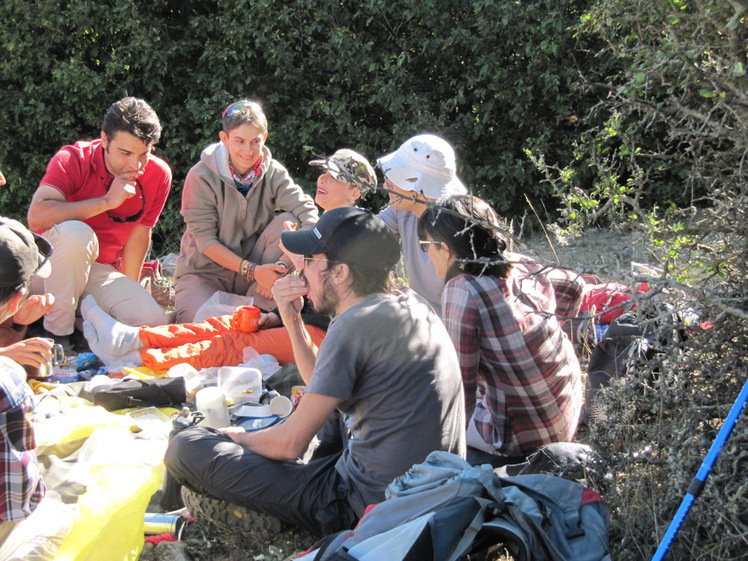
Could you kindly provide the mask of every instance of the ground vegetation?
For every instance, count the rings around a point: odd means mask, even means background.
[[[0,193],[3,214],[22,218],[48,158],[63,144],[96,136],[104,109],[117,98],[132,94],[149,100],[161,117],[165,130],[158,151],[174,167],[174,192],[156,232],[155,254],[175,249],[184,226],[178,213],[182,180],[205,144],[215,139],[222,107],[243,96],[261,100],[272,124],[268,146],[310,193],[315,175],[306,164],[311,157],[346,145],[374,158],[392,150],[413,134],[432,131],[449,139],[457,149],[460,175],[473,192],[490,200],[509,220],[515,233],[540,232],[546,248],[535,248],[541,258],[610,280],[649,284],[651,290],[638,301],[639,320],[659,329],[657,356],[606,391],[608,421],[589,426],[585,435],[600,458],[585,480],[608,499],[613,511],[611,542],[614,559],[627,561],[652,556],[748,374],[747,230],[748,80],[748,3],[744,0],[578,0],[449,2],[445,0],[341,3],[329,0],[243,1],[38,0],[0,3],[0,165],[10,182]],[[747,419],[738,423],[671,549],[672,559],[748,559]],[[597,257],[589,262],[561,250],[593,237],[592,232],[619,232],[618,245],[596,247]],[[630,261],[640,247],[652,271],[632,270]],[[380,194],[367,204],[377,208],[385,198]]]

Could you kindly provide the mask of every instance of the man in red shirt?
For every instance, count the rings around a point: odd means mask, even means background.
[[[44,327],[59,343],[66,344],[66,338],[74,332],[75,314],[79,300],[90,293],[103,309],[118,320],[129,325],[160,325],[168,322],[164,311],[139,283],[141,269],[151,242],[151,233],[165,204],[171,185],[171,170],[165,162],[151,153],[160,136],[161,128],[157,115],[145,101],[130,96],[113,104],[104,115],[100,139],[79,142],[61,148],[51,160],[30,205],[27,218],[30,229],[44,235],[55,248],[51,261],[52,273],[37,289],[55,296],[55,308],[45,316]]]

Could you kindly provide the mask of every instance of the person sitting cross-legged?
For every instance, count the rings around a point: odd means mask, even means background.
[[[256,530],[279,520],[321,535],[353,527],[369,505],[383,501],[386,485],[436,449],[465,455],[464,401],[456,352],[441,321],[426,301],[409,290],[395,290],[393,270],[399,259],[398,241],[383,222],[365,209],[339,208],[326,212],[311,230],[283,232],[281,241],[290,252],[305,256],[301,274],[288,276],[276,282],[272,292],[292,341],[297,365],[308,386],[296,410],[282,423],[253,433],[234,426],[220,430],[197,426],[184,429],[171,440],[164,459],[169,473],[183,487],[182,494],[192,515]],[[317,311],[335,314],[326,337],[317,350],[307,339],[300,313],[303,297],[307,296]],[[339,410],[342,445],[333,451],[322,445],[309,455],[314,436]],[[215,508],[217,502],[228,502],[223,509]]]
[[[81,303],[81,312],[84,319],[83,331],[90,347],[107,366],[144,366],[153,370],[166,370],[178,364],[187,363],[197,369],[218,366],[232,366],[241,363],[245,347],[253,347],[259,354],[272,354],[282,366],[295,360],[290,338],[277,313],[262,313],[257,332],[245,332],[236,328],[231,315],[218,316],[195,323],[182,323],[151,327],[132,327],[118,322],[100,308],[91,296]],[[310,161],[310,165],[321,167],[324,171],[318,176],[315,202],[326,211],[336,208],[352,206],[369,191],[376,187],[377,179],[373,168],[365,157],[350,149],[340,149],[326,159]],[[302,312],[307,333],[315,345],[320,345],[329,323],[329,317],[318,314],[306,304]],[[304,263],[296,263],[304,257],[286,253],[295,266],[301,267]]]
[[[51,159],[29,206],[27,216],[29,228],[49,240],[55,250],[50,260],[51,272],[48,278],[32,284],[32,294],[53,294],[55,306],[45,314],[43,322],[47,335],[68,349],[72,349],[70,338],[74,331],[79,302],[87,295],[93,295],[101,307],[118,320],[129,325],[162,325],[168,321],[165,311],[140,284],[141,273],[151,242],[152,229],[158,221],[171,188],[172,174],[168,163],[151,153],[161,136],[161,124],[155,112],[143,99],[126,97],[111,105],[104,116],[101,127],[101,138],[93,141],[80,141],[62,148]]]
[[[285,167],[273,157],[265,143],[268,137],[268,122],[262,107],[254,101],[243,99],[229,105],[222,113],[222,129],[219,133],[220,141],[209,145],[201,152],[200,161],[187,172],[182,193],[181,211],[186,227],[182,238],[175,273],[175,301],[176,323],[193,322],[199,309],[217,291],[252,297],[255,305],[266,312],[274,306],[270,291],[273,284],[287,272],[289,264],[283,261],[278,242],[280,233],[288,222],[303,228],[310,228],[318,220],[318,212],[313,201],[291,177]]]

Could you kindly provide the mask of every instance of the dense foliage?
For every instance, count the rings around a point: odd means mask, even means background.
[[[745,164],[748,152],[747,3],[742,1],[634,1],[601,0],[582,20],[578,33],[602,41],[597,67],[587,69],[579,86],[586,95],[594,91],[601,102],[584,115],[576,158],[556,167],[540,153],[533,156],[564,203],[564,215],[569,231],[603,220],[638,230],[651,243],[652,257],[664,273],[648,278],[654,289],[640,302],[640,321],[660,328],[661,351],[649,365],[639,365],[636,375],[620,380],[607,395],[610,418],[590,430],[600,461],[589,482],[601,491],[613,506],[612,557],[620,561],[650,558],[659,543],[748,376],[748,220],[748,175]],[[671,547],[671,559],[748,559],[748,415],[745,411],[714,466],[703,493],[695,503]],[[678,326],[687,338],[679,343],[673,336],[672,311],[692,321]]]
[[[205,144],[216,139],[221,109],[240,97],[256,98],[265,106],[270,122],[269,147],[310,193],[316,173],[306,165],[311,156],[348,146],[376,159],[415,133],[434,132],[450,140],[457,150],[460,176],[509,217],[522,215],[529,201],[544,221],[559,208],[568,233],[595,223],[635,229],[650,242],[664,274],[649,280],[657,297],[681,313],[699,311],[700,317],[679,345],[666,337],[657,360],[608,392],[610,421],[589,431],[601,461],[587,481],[608,499],[613,509],[613,559],[647,559],[656,548],[747,375],[748,205],[747,0],[587,0],[405,1],[257,0],[103,0],[31,0],[0,3],[0,164],[10,183],[0,192],[3,214],[22,217],[50,156],[63,144],[96,136],[107,105],[126,94],[147,99],[161,116],[164,132],[158,151],[174,167],[174,191],[157,231],[156,254],[175,250],[184,225],[178,212],[182,180]],[[748,559],[748,434],[746,414],[738,425],[672,547],[674,559]],[[626,281],[636,280],[626,271],[608,269],[591,272]],[[639,310],[652,321],[661,308],[644,299]],[[659,315],[658,326],[671,333],[668,316]]]
[[[228,103],[245,96],[261,101],[270,119],[269,147],[304,187],[311,190],[316,173],[306,165],[312,154],[328,154],[340,147],[351,147],[374,159],[390,151],[414,134],[432,131],[450,140],[457,150],[460,176],[478,193],[491,199],[502,212],[517,213],[526,206],[524,197],[551,202],[523,148],[539,149],[555,159],[568,157],[577,134],[572,117],[584,109],[584,98],[572,90],[581,54],[571,31],[590,2],[583,0],[559,0],[552,2],[478,1],[457,4],[446,0],[343,3],[331,0],[257,0],[145,1],[135,0],[36,0],[28,2],[5,2],[0,5],[0,98],[0,164],[11,184],[0,196],[3,213],[21,217],[50,157],[63,144],[98,135],[101,118],[110,103],[126,94],[145,98],[159,114],[165,129],[158,151],[174,167],[174,191],[157,232],[157,250],[173,248],[184,226],[178,213],[182,180],[204,146],[217,138],[221,111]]]

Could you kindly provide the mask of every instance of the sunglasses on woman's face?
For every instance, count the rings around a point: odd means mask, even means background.
[[[421,251],[425,253],[428,252],[429,245],[434,244],[441,244],[441,242],[440,241],[432,240],[419,240],[419,244]]]

